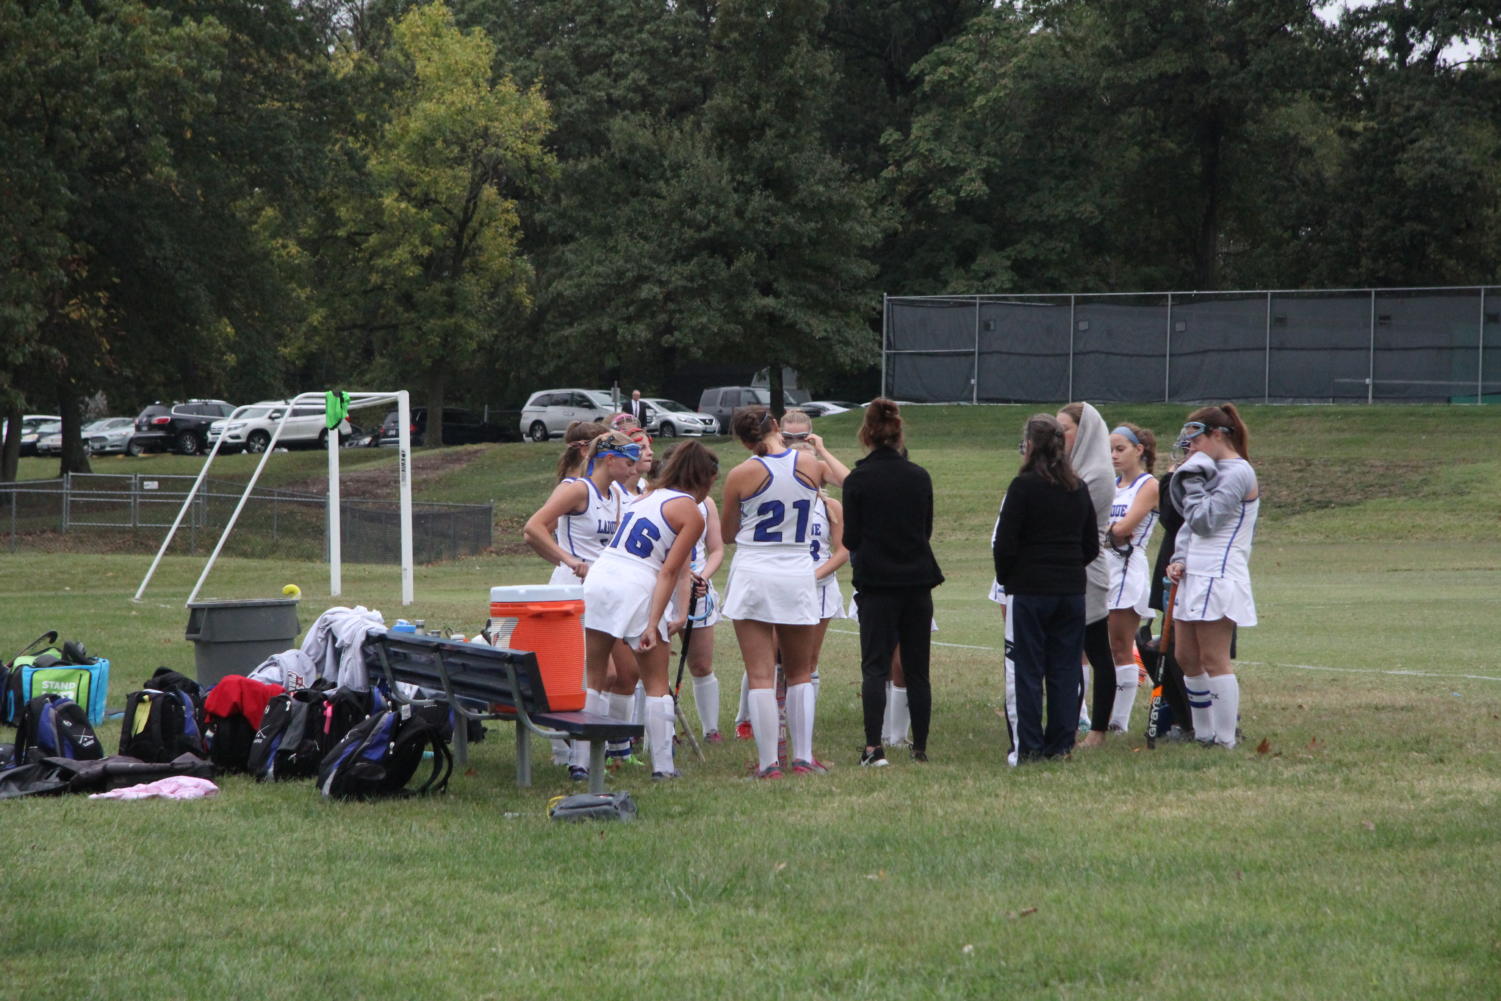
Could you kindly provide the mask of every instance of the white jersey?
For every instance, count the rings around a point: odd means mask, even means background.
[[[623,500],[618,484],[611,483],[607,491],[601,493],[592,481],[586,478],[570,478],[561,482],[581,482],[585,484],[588,504],[581,514],[564,514],[558,521],[555,531],[555,539],[560,548],[578,558],[591,563],[596,561],[615,533]]]
[[[1184,562],[1187,574],[1249,582],[1249,558],[1259,511],[1259,494],[1254,470],[1246,460],[1236,457],[1214,463],[1213,476],[1204,481],[1204,485],[1188,491],[1180,505],[1185,521],[1176,538],[1176,557]],[[1257,494],[1255,499],[1245,500],[1246,494]]]
[[[1110,513],[1110,524],[1113,525],[1122,520],[1129,511],[1143,485],[1153,478],[1150,473],[1143,472],[1129,484],[1124,484],[1117,478],[1114,500]],[[1137,548],[1143,548],[1147,545],[1158,518],[1158,512],[1154,509],[1143,518],[1131,535],[1129,542]]]
[[[692,498],[687,494],[676,490],[658,489],[629,501],[622,510],[619,525],[610,541],[600,555],[598,567],[591,571],[591,576],[604,570],[612,572],[625,566],[655,573],[661,569],[677,535],[661,510],[665,504],[679,498]]]
[[[778,454],[755,458],[766,468],[769,478],[759,491],[741,499],[740,526],[735,539],[738,554],[750,548],[799,550],[805,553],[809,551],[810,531],[818,498],[817,489],[796,477],[797,450],[788,449]]]
[[[832,553],[832,542],[830,536],[830,522],[826,500],[820,495],[815,495],[815,501],[809,521],[809,544],[810,554],[815,570],[831,559]]]

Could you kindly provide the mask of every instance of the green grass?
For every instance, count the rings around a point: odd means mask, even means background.
[[[1031,408],[911,408],[911,450],[940,486],[935,545],[948,579],[936,596],[935,717],[931,764],[864,772],[853,765],[859,739],[857,640],[837,622],[823,653],[817,751],[838,766],[830,776],[759,785],[742,779],[749,745],[711,747],[707,765],[680,757],[687,778],[662,788],[635,774],[613,781],[636,796],[642,815],[635,825],[554,825],[543,816],[548,797],[568,790],[555,769],[539,764],[533,789],[515,789],[510,729],[497,724],[442,800],[353,805],[323,803],[308,784],[266,786],[231,776],[211,802],[114,804],[71,798],[0,803],[12,859],[0,875],[0,895],[11,901],[0,958],[0,997],[163,998],[349,996],[390,998],[589,997],[1383,999],[1501,998],[1501,908],[1495,892],[1497,823],[1501,818],[1501,665],[1495,644],[1500,476],[1493,447],[1501,411],[1481,408],[1250,408],[1266,503],[1253,563],[1261,625],[1241,636],[1245,747],[1227,755],[1173,746],[1147,752],[1135,735],[1061,764],[1011,771],[1003,767],[998,614],[987,600],[988,536],[1000,490],[1015,468],[1015,431]],[[161,664],[191,670],[182,603],[202,560],[170,556],[142,605],[129,602],[147,562],[139,555],[19,555],[2,556],[0,646],[15,647],[52,626],[114,660],[113,704]],[[347,566],[343,599],[472,631],[483,620],[489,586],[540,580],[545,568],[514,545],[514,530],[546,492],[556,447],[496,446],[419,483],[429,499],[496,499],[496,553],[417,570],[417,606],[402,610],[395,567]],[[292,581],[303,587],[304,622],[332,602],[321,564],[233,558],[214,569],[206,596],[266,597]],[[727,627],[715,644],[728,724],[740,663]],[[1109,407],[1104,413],[1172,432],[1184,408]],[[324,456],[290,454],[267,466],[290,483],[316,476]],[[819,422],[831,445],[853,459],[854,417]],[[190,461],[158,456],[129,466],[163,471]],[[100,730],[113,749],[118,724]]]

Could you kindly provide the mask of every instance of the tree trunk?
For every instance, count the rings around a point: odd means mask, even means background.
[[[779,362],[775,362],[768,367],[768,391],[772,416],[780,422],[785,412],[785,397],[783,371],[783,365]]]
[[[62,423],[61,433],[62,437],[61,458],[59,472],[60,477],[70,473],[90,473],[91,469],[88,450],[81,436],[81,401],[75,387],[64,377],[59,380],[57,400]]]
[[[1223,134],[1219,118],[1212,116],[1201,124],[1199,130],[1200,185],[1203,201],[1196,241],[1194,265],[1194,290],[1215,290],[1218,284],[1218,263],[1221,172],[1220,168]]]
[[[13,482],[17,479],[20,447],[22,408],[19,402],[13,402],[5,408],[6,429],[3,443],[0,447],[0,482]]]
[[[443,435],[443,413],[447,374],[446,370],[440,369],[429,376],[426,405],[427,409],[427,421],[425,435],[425,446],[439,446],[444,444]]]

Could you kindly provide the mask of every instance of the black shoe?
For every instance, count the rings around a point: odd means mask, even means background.
[[[864,750],[861,755],[859,764],[863,767],[884,767],[889,764],[881,747],[876,748]]]
[[[577,782],[584,782],[589,780],[589,769],[577,766],[570,766],[569,771],[570,780]]]
[[[928,758],[925,749],[913,748],[911,751],[911,757],[914,762],[923,763],[928,763]]]

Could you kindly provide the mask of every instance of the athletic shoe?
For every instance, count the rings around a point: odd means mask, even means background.
[[[673,780],[681,778],[681,773],[675,770],[671,771],[657,771],[652,773],[651,778],[654,781],[660,781]]]
[[[1170,726],[1167,732],[1161,739],[1170,743],[1186,743],[1194,740],[1193,731],[1185,729],[1175,724]]]
[[[706,734],[704,738],[704,743],[715,744],[721,744],[725,741],[719,730],[713,730]]]
[[[633,753],[632,754],[616,756],[609,759],[607,763],[607,768],[611,771],[616,771],[628,765],[638,767],[647,767],[648,763],[644,760]]]
[[[911,753],[911,757],[914,762],[923,763],[928,763],[928,758],[925,749],[912,748]]]
[[[859,764],[863,767],[884,767],[889,765],[882,748],[878,747],[873,749],[862,751]]]
[[[735,727],[735,735],[738,740],[750,740],[754,739],[754,734],[752,726],[749,721],[739,721]]]
[[[810,774],[827,774],[829,770],[828,766],[815,759],[810,761],[798,759],[791,762],[791,770],[795,775]]]
[[[765,780],[780,779],[784,777],[782,770],[778,765],[774,764],[756,772],[754,777],[759,780]]]
[[[577,766],[569,766],[569,777],[571,781],[578,782],[585,782],[589,780],[589,772],[588,768]]]

